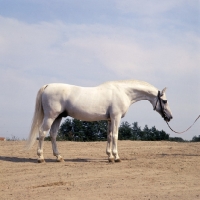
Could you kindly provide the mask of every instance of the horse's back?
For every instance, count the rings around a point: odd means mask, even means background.
[[[66,112],[68,116],[70,116],[79,119],[90,121],[99,120],[108,118],[108,110],[112,100],[112,90],[101,87],[81,87],[72,85],[64,84],[57,84],[53,83],[55,84],[50,84],[45,88],[43,96],[43,104],[49,112],[53,110],[55,113],[59,113]]]

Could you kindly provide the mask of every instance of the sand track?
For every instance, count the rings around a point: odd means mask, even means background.
[[[200,143],[151,142],[131,141],[119,141],[119,154],[122,160],[122,163],[108,163],[105,152],[106,142],[89,142],[85,143],[71,142],[58,142],[59,150],[65,161],[61,163],[57,163],[52,153],[51,142],[45,142],[44,156],[46,162],[41,164],[37,163],[37,156],[36,154],[37,144],[29,151],[24,151],[23,149],[25,142],[21,141],[0,141],[0,199],[44,199],[62,199],[85,199],[89,200],[98,199],[108,200],[121,199],[134,199],[138,200],[147,199],[168,199],[173,200],[175,199],[182,200],[186,199],[191,200],[200,199]]]

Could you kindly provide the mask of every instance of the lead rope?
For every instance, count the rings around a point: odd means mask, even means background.
[[[185,131],[179,132],[174,131],[170,126],[166,120],[166,122],[168,126],[171,130],[172,131],[176,133],[181,134],[189,130],[196,122],[200,117],[200,115],[199,115],[191,126],[187,129]]]

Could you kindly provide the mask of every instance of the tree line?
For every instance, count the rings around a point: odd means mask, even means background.
[[[78,141],[106,141],[107,139],[107,121],[100,121],[90,122],[73,119],[66,118],[66,119],[61,125],[58,132],[57,140]],[[126,121],[122,122],[119,128],[119,132],[118,137],[119,140],[131,140],[152,141],[159,141],[164,140],[169,141],[186,142],[180,137],[170,137],[165,131],[161,130],[157,130],[155,126],[151,128],[149,128],[146,124],[143,129],[138,125],[138,121],[131,124]],[[200,141],[200,137],[194,136],[192,140],[190,141],[195,142]],[[47,137],[46,140],[50,140],[50,137]]]

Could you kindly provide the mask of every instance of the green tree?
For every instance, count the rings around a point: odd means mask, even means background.
[[[150,130],[146,124],[144,128],[142,131],[139,136],[139,139],[144,141],[148,141],[149,140]]]
[[[107,121],[88,122],[75,119],[69,119],[67,118],[61,126],[59,130],[59,132],[58,137],[64,139],[62,140],[79,141],[92,141],[105,140],[107,136]]]
[[[165,131],[161,130],[160,133],[160,140],[169,140],[169,133],[168,135]]]
[[[71,119],[67,118],[61,125],[59,130],[57,139],[60,140],[81,141],[95,141],[106,140],[107,138],[107,121],[99,121],[91,122],[83,121],[75,119]],[[122,122],[119,128],[119,134],[118,138],[121,140],[138,140],[149,141],[170,140],[176,140],[181,141],[181,138],[169,138],[169,134],[165,133],[165,131],[158,131],[154,125],[150,130],[146,124],[142,131],[137,122],[132,123],[132,125],[125,121],[126,122]],[[194,141],[200,140],[200,136],[198,137],[194,137],[193,140]]]
[[[200,135],[198,136],[194,136],[191,141],[192,142],[200,142]]]
[[[132,128],[131,126],[132,130],[132,140],[139,140],[139,137],[141,133],[141,129],[138,125],[138,122],[134,122],[133,124],[132,122]]]
[[[119,128],[119,137],[118,135],[119,140],[130,140],[132,137],[132,132],[131,125],[126,121],[124,122],[122,122]]]
[[[179,137],[171,137],[170,136],[169,141],[181,142],[185,142],[185,140],[183,138]]]

